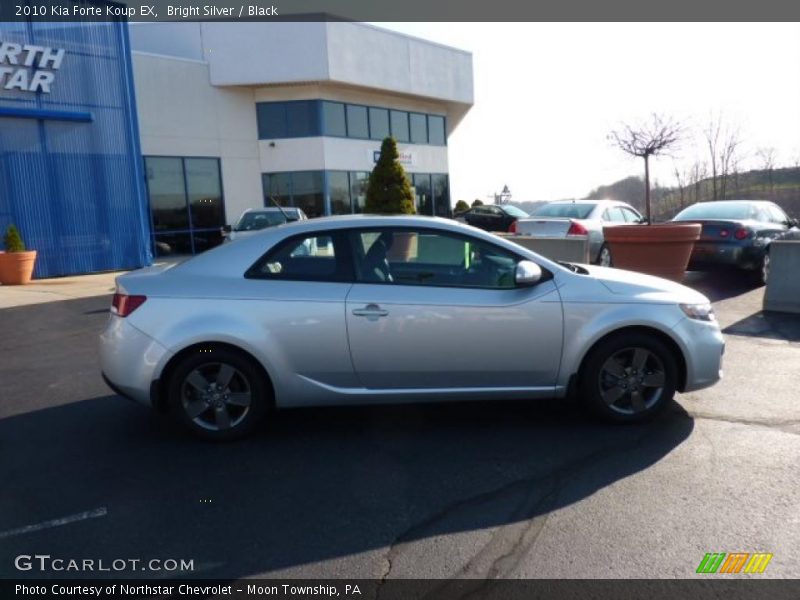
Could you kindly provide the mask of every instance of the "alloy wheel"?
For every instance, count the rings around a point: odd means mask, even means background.
[[[770,267],[770,257],[769,253],[765,253],[762,261],[761,270],[762,284],[766,285],[768,280]]]
[[[181,402],[186,415],[197,425],[209,431],[222,431],[234,428],[244,420],[250,410],[252,399],[252,392],[250,383],[243,373],[229,364],[218,362],[202,364],[189,372],[181,386]]]
[[[655,353],[645,348],[637,347],[620,350],[605,361],[600,369],[598,382],[601,398],[611,410],[624,415],[632,415],[645,412],[654,406],[660,400],[666,381],[665,368],[662,360]]]
[[[612,265],[611,254],[609,249],[607,246],[603,246],[600,251],[598,259],[598,265],[604,267],[611,267]]]

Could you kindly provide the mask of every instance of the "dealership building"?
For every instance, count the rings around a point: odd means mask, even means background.
[[[447,140],[473,103],[472,62],[470,53],[363,24],[346,22],[158,23],[118,23],[86,24],[0,23],[0,228],[16,222],[28,246],[39,251],[35,276],[42,277],[140,267],[161,255],[198,253],[220,242],[220,226],[234,222],[244,209],[273,204],[301,207],[309,217],[363,212],[367,177],[376,160],[383,137],[396,137],[402,161],[415,190],[418,214],[450,215]]]

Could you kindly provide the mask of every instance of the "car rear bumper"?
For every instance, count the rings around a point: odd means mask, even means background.
[[[169,351],[160,344],[133,326],[125,319],[112,315],[105,329],[100,336],[99,351],[101,371],[103,378],[112,390],[122,396],[146,405],[152,406],[151,386],[156,379],[156,369]]]
[[[758,246],[742,246],[728,243],[702,242],[696,242],[689,261],[689,268],[712,268],[716,266],[726,266],[753,269],[758,268],[765,252],[764,247]]]

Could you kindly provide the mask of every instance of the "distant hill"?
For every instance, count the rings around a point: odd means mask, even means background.
[[[780,206],[791,216],[800,218],[800,168],[781,168],[771,172],[764,170],[753,170],[727,176],[725,199],[761,199],[773,201]],[[683,208],[696,202],[713,200],[713,187],[711,178],[706,178],[696,184],[685,186],[682,191],[679,187],[654,187],[651,191],[651,204],[654,214],[654,220],[668,220]],[[627,202],[644,213],[644,180],[639,177],[629,177],[611,184],[599,187],[591,191],[585,198],[607,198]]]

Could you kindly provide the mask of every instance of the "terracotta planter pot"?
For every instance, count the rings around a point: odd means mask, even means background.
[[[604,237],[610,248],[613,267],[640,272],[681,282],[683,278],[696,240],[701,236],[701,224],[665,223],[661,224],[640,226],[611,226],[603,228]]]
[[[23,285],[30,282],[37,254],[35,250],[34,251],[16,252],[6,252],[0,253],[0,282],[4,285]]]

